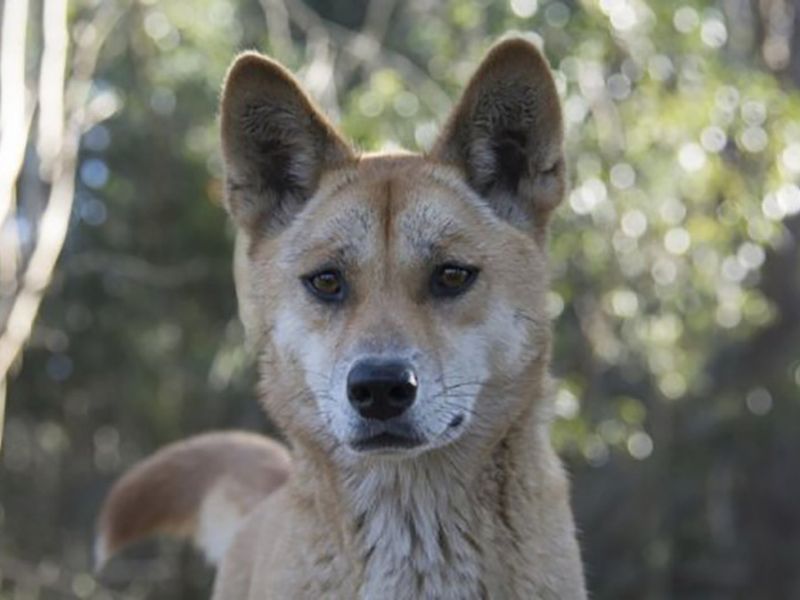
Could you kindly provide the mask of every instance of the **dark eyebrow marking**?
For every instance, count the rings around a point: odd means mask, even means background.
[[[401,222],[401,228],[404,235],[413,248],[422,255],[433,257],[438,257],[445,254],[444,248],[448,240],[459,237],[460,229],[452,218],[436,214],[431,206],[423,205],[413,212],[404,216]]]
[[[318,252],[329,258],[330,262],[343,265],[350,264],[356,264],[362,253],[361,243],[368,237],[375,224],[375,216],[371,211],[362,207],[355,207],[343,211],[334,215],[321,224],[315,235],[303,235],[304,232],[298,232],[291,250],[287,255],[287,259],[292,262],[302,261],[306,254],[313,252]]]
[[[336,265],[349,265],[358,263],[358,258],[362,253],[357,245],[345,242],[340,244],[333,242],[326,242],[321,241],[300,246],[286,256],[289,262],[301,262],[307,253],[315,252],[319,252],[325,257],[324,262],[328,262]]]

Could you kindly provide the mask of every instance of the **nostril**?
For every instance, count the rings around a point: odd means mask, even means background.
[[[350,387],[350,399],[355,403],[361,406],[367,405],[372,399],[369,387],[365,385],[354,385]]]
[[[389,391],[389,396],[390,400],[398,404],[404,404],[414,399],[416,392],[416,386],[409,383],[402,383],[391,387]]]

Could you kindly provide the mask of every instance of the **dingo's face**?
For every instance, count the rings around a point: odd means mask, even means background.
[[[454,173],[443,167],[431,167],[419,158],[370,158],[348,172],[338,172],[328,191],[324,186],[281,237],[265,278],[275,286],[275,302],[271,310],[273,351],[269,360],[281,365],[277,374],[296,367],[314,399],[321,419],[340,442],[357,451],[383,451],[390,447],[421,448],[447,443],[469,428],[473,416],[484,412],[474,404],[483,388],[518,376],[544,349],[546,326],[531,308],[540,305],[545,276],[542,253],[533,240],[497,218]]]
[[[223,103],[223,145],[227,163],[228,205],[243,236],[236,267],[242,318],[262,350],[263,389],[272,414],[290,433],[321,449],[345,448],[349,455],[411,455],[448,444],[468,433],[476,440],[492,438],[518,416],[525,394],[509,393],[538,383],[531,380],[534,365],[545,365],[550,338],[543,306],[548,277],[544,246],[547,216],[563,194],[560,114],[554,84],[538,51],[519,39],[497,45],[478,70],[430,156],[402,155],[356,156],[314,108],[289,74],[276,64],[256,55],[243,55],[229,73]]]

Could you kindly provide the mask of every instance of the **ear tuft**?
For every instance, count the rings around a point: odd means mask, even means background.
[[[226,170],[226,200],[228,208],[237,223],[254,233],[259,230],[270,230],[285,225],[313,194],[323,171],[351,159],[353,155],[348,145],[304,92],[294,77],[278,63],[254,52],[247,52],[237,58],[228,72],[224,86],[221,105],[221,123],[222,147]]]
[[[434,158],[457,166],[463,171],[471,187],[489,203],[500,216],[519,226],[543,225],[550,210],[558,204],[564,191],[563,129],[559,98],[548,64],[537,48],[523,38],[511,38],[497,44],[492,48],[471,79],[459,103],[455,108],[431,153]]]

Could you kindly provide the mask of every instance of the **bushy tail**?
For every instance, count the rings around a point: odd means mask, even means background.
[[[276,442],[257,435],[240,432],[218,432],[199,435],[170,445],[135,466],[116,482],[104,503],[97,522],[95,550],[95,559],[98,570],[112,556],[125,546],[155,534],[163,534],[192,539],[212,564],[217,564],[225,553],[242,521],[257,504],[284,483],[290,471],[290,459],[287,449]]]

